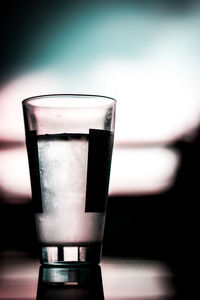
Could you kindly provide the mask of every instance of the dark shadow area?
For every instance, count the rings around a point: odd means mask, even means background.
[[[191,141],[179,141],[168,146],[180,153],[181,161],[173,184],[168,190],[163,193],[152,195],[121,197],[114,197],[109,199],[108,204],[105,234],[104,241],[103,254],[108,255],[126,257],[131,257],[164,261],[170,268],[174,275],[174,284],[180,296],[190,295],[193,290],[193,276],[197,259],[197,222],[198,218],[197,214],[198,210],[197,204],[200,197],[200,184],[199,180],[200,160],[200,137],[199,131]]]
[[[9,204],[4,202],[0,204],[0,219],[1,237],[1,241],[0,250],[7,251],[5,250],[11,249],[23,251],[30,253],[30,256],[37,257],[39,252],[37,243],[35,223],[34,218],[32,206],[31,202],[27,202],[26,204]]]

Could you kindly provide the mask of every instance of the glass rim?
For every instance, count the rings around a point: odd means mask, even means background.
[[[31,105],[35,107],[46,107],[44,108],[51,107],[59,107],[59,105],[54,106],[42,104],[40,101],[40,104],[38,104],[34,103],[39,101],[38,100],[46,101],[51,99],[54,98],[54,100],[62,99],[63,100],[70,100],[70,98],[79,99],[79,100],[82,99],[81,101],[85,99],[92,101],[92,99],[95,99],[101,102],[100,100],[102,99],[108,103],[103,103],[106,104],[114,104],[118,101],[117,100],[111,97],[102,95],[88,94],[79,94],[71,93],[67,94],[61,93],[62,94],[57,93],[54,94],[48,94],[32,96],[24,99],[22,102],[23,106],[27,104]]]

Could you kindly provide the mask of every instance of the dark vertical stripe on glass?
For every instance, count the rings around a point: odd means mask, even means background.
[[[38,152],[37,143],[37,139],[36,130],[27,132],[26,137],[26,142],[28,155],[30,174],[31,183],[32,195],[32,201],[35,214],[36,213],[38,213],[43,212],[41,194],[40,178],[39,169]]]
[[[113,141],[113,133],[109,131],[94,129],[90,129],[89,134],[88,164],[87,177],[86,197],[85,212],[104,212],[106,207],[108,192],[110,172],[111,159],[112,155]]]

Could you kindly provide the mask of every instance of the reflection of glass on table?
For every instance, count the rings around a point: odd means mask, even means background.
[[[62,269],[58,266],[50,268],[46,265],[42,267],[39,266],[38,259],[33,258],[26,254],[21,252],[5,252],[0,254],[0,260],[1,264],[0,273],[0,300],[11,299],[29,299],[36,300],[36,295],[40,300],[49,294],[49,299],[53,299],[48,291],[52,291],[52,295],[56,295],[55,300],[60,299],[70,299],[68,295],[93,295],[93,299],[103,299],[103,293],[106,300],[111,299],[115,300],[119,299],[123,300],[132,299],[145,299],[149,300],[156,299],[170,299],[174,294],[176,286],[173,286],[173,274],[164,262],[141,260],[117,259],[103,258],[101,264],[101,268],[94,266],[93,268],[78,266],[71,271],[72,267],[68,266],[62,268],[63,272],[55,271]],[[192,274],[183,274],[187,278]],[[102,280],[103,282],[103,290],[102,287]],[[78,299],[85,299],[81,297]]]
[[[75,300],[82,299],[104,299],[104,296],[102,282],[101,270],[100,266],[95,266],[91,267],[87,266],[71,267],[47,267],[41,266],[40,270],[37,294],[36,300],[67,299],[71,299]]]

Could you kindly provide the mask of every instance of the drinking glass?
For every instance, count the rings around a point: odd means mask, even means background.
[[[32,196],[38,241],[41,247],[41,263],[45,264],[96,263],[100,262],[108,192],[111,161],[113,145],[116,100],[108,97],[92,95],[56,94],[28,98],[23,101],[23,107],[27,149],[31,182]]]

